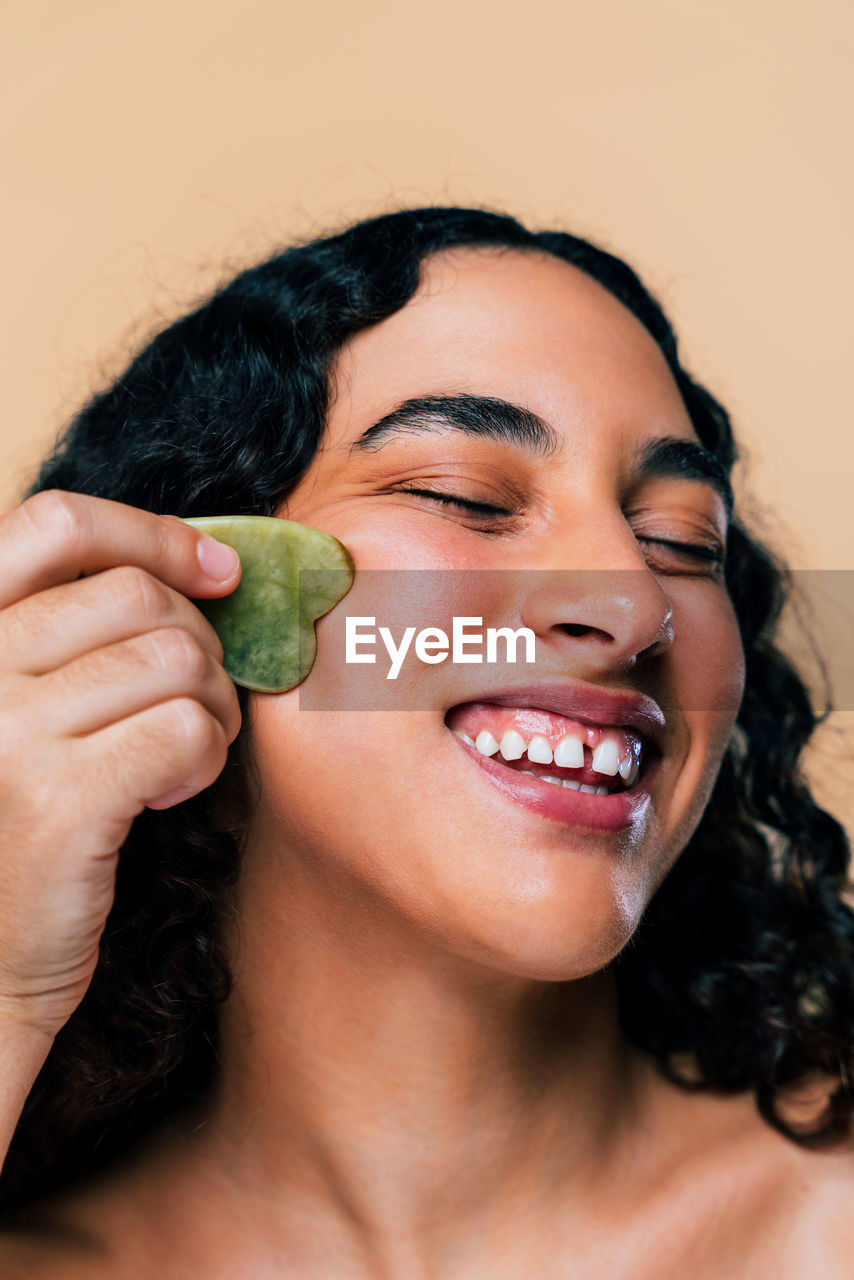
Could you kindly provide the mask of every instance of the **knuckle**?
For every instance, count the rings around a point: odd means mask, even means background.
[[[28,497],[21,506],[20,511],[40,539],[49,538],[54,543],[67,547],[76,547],[84,540],[90,525],[87,505],[81,495],[58,489],[47,489]]]
[[[121,566],[110,573],[110,586],[124,609],[130,611],[133,616],[145,621],[162,616],[167,603],[167,596],[162,584],[148,572],[137,566]]]
[[[196,683],[207,675],[208,657],[194,636],[183,627],[167,627],[150,634],[150,641],[154,649],[156,660],[163,668],[178,672],[183,679],[191,683]]]
[[[220,750],[224,739],[223,730],[208,710],[198,702],[189,698],[173,699],[171,708],[177,724],[179,725],[187,746],[192,752],[195,759],[215,754]]]

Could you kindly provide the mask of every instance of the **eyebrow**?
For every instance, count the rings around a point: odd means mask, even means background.
[[[698,481],[710,484],[722,501],[728,518],[732,515],[734,504],[734,494],[727,469],[715,454],[696,442],[679,437],[664,436],[650,441],[640,449],[636,464],[638,475],[642,478],[679,478]]]
[[[468,394],[450,396],[438,395],[412,398],[402,402],[357,438],[350,449],[368,452],[377,450],[396,435],[443,432],[451,429],[513,445],[538,456],[549,456],[558,449],[559,437],[551,425],[531,410],[501,399]],[[636,459],[636,471],[640,478],[678,478],[703,482],[710,485],[722,500],[729,518],[734,506],[733,490],[726,467],[713,453],[697,442],[674,436],[663,436],[650,441],[641,447]]]
[[[474,395],[440,396],[436,395],[406,400],[361,434],[352,448],[367,451],[378,449],[393,435],[460,429],[470,434],[514,445],[534,454],[547,455],[556,450],[559,440],[553,428],[532,411],[504,400]]]

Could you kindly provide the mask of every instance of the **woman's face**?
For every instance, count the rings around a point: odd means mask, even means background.
[[[262,788],[247,847],[260,853],[271,893],[296,873],[322,884],[327,901],[372,903],[388,926],[505,973],[552,980],[580,977],[604,966],[628,940],[651,896],[695,829],[710,793],[741,697],[744,668],[737,626],[715,553],[724,552],[727,510],[716,485],[689,447],[699,442],[659,347],[639,322],[603,288],[568,264],[540,254],[468,250],[434,256],[414,297],[398,313],[355,336],[340,353],[324,447],[279,514],[335,534],[351,552],[357,570],[353,590],[318,626],[318,658],[303,688],[281,695],[254,695],[249,725]],[[422,662],[410,651],[395,682],[380,638],[374,666],[343,663],[346,616],[372,617],[398,640],[406,626],[452,628],[452,617],[481,618],[483,627],[529,628],[535,635],[535,663],[485,662]],[[423,397],[451,398],[446,405],[414,406]]]

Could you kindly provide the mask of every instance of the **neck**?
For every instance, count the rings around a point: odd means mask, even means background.
[[[637,1059],[621,1039],[610,972],[567,983],[543,982],[491,970],[443,950],[363,890],[318,883],[316,869],[289,861],[287,868],[253,848],[240,884],[234,990],[223,1015],[221,1082],[204,1141],[227,1148],[227,1168],[268,1198],[270,1188],[287,1189],[287,1203],[333,1214],[367,1240],[393,1236],[426,1240],[439,1222],[444,1230],[526,1200],[543,1214],[610,1164],[624,1133],[637,1081]]]

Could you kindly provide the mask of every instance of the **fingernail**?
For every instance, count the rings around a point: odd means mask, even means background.
[[[239,568],[240,563],[238,555],[230,546],[205,536],[200,538],[197,543],[197,551],[200,564],[205,574],[216,582],[224,582],[233,577]]]

